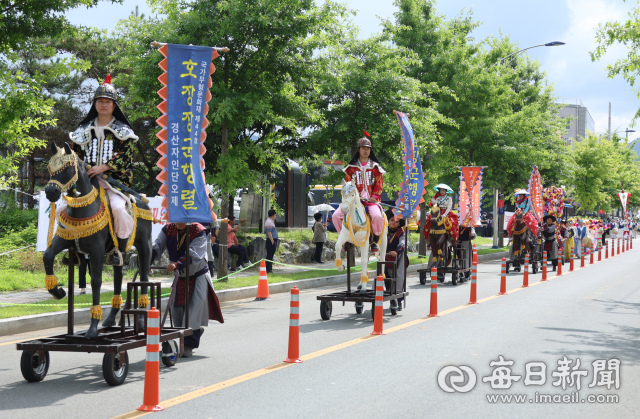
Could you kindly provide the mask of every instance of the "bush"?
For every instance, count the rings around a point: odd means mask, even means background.
[[[30,226],[34,226],[37,224],[38,214],[38,210],[34,209],[33,210],[23,209],[16,203],[13,195],[7,194],[0,201],[0,238],[12,230],[19,231]]]

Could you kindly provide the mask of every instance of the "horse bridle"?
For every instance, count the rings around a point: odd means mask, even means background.
[[[76,153],[72,151],[70,155],[62,154],[60,152],[53,156],[49,162],[48,167],[51,177],[52,177],[62,172],[69,167],[73,167],[74,171],[74,174],[70,180],[65,184],[62,183],[52,178],[48,182],[47,186],[51,186],[59,189],[61,193],[66,191],[70,186],[76,183],[78,178],[77,159]]]

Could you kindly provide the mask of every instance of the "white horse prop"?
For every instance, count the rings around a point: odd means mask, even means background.
[[[348,242],[352,244],[360,249],[362,270],[360,284],[358,287],[360,294],[366,294],[366,286],[369,280],[368,274],[369,252],[369,239],[371,231],[371,224],[369,220],[364,206],[361,201],[359,193],[355,185],[350,182],[345,185],[342,189],[342,202],[340,206],[342,212],[345,216],[343,222],[343,226],[335,246],[336,258],[336,266],[340,272],[344,270],[343,260],[340,258],[343,245]],[[385,222],[385,227],[380,237],[378,259],[380,262],[385,260],[387,241],[387,222],[386,215],[382,212]]]

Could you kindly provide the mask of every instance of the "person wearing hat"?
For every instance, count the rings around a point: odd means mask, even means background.
[[[538,237],[538,223],[531,211],[529,197],[530,193],[523,189],[515,190],[514,197],[515,195],[515,205],[516,209],[521,209],[523,213],[523,219],[527,227],[533,235],[534,237]],[[507,231],[510,238],[512,237],[514,227],[516,219],[516,214],[514,213],[510,218],[507,224]]]
[[[543,218],[542,234],[544,239],[544,243],[543,250],[547,252],[547,260],[552,260],[553,271],[556,271],[558,263],[558,245],[556,235],[556,217],[552,215],[545,215]]]
[[[120,249],[124,250],[126,246],[126,240],[131,234],[135,223],[126,208],[131,204],[126,196],[98,175],[106,174],[127,187],[131,187],[133,176],[133,145],[138,139],[133,130],[131,125],[117,103],[117,94],[115,89],[111,84],[111,78],[109,74],[103,84],[98,87],[94,94],[92,105],[87,115],[79,124],[77,129],[68,135],[72,143],[72,149],[84,163],[92,167],[86,172],[92,178],[96,177],[98,183],[106,192],[109,198],[111,210],[114,220],[114,230],[119,242],[107,258],[107,264],[121,267],[123,260]],[[64,199],[56,209],[57,216],[67,207]]]
[[[405,237],[406,233],[405,229],[406,221],[397,215],[394,215],[392,210],[387,210],[385,213],[388,219],[387,252],[385,259],[387,261],[397,261],[396,291],[400,292],[404,289],[405,281],[405,268],[409,263],[408,257],[405,251]],[[402,298],[390,301],[390,307],[402,311]],[[392,281],[385,278],[385,290],[392,291]],[[392,278],[392,269],[388,265],[385,269],[385,277]]]
[[[365,137],[358,140],[356,152],[349,163],[343,170],[345,173],[345,182],[354,182],[366,209],[371,219],[371,225],[373,236],[373,242],[370,248],[372,253],[378,251],[378,242],[382,233],[385,224],[381,208],[378,203],[380,202],[383,186],[383,176],[386,172],[381,166],[378,160],[373,152],[369,134],[364,130]],[[342,223],[344,216],[339,206],[332,216],[333,224],[339,234],[342,229]]]
[[[437,191],[431,201],[431,206],[437,206],[440,210],[440,216],[449,220],[443,224],[451,238],[453,243],[457,242],[458,238],[458,228],[459,222],[458,217],[455,213],[451,211],[453,206],[453,201],[450,195],[455,192],[446,184],[438,184],[433,189]],[[431,215],[428,213],[427,220],[423,229],[423,234],[428,241],[429,239],[429,235]]]

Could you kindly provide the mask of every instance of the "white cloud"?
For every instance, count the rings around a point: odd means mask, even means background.
[[[619,76],[612,80],[607,77],[606,66],[627,55],[627,49],[621,45],[612,46],[603,58],[593,63],[588,53],[596,49],[596,32],[598,25],[613,21],[624,22],[628,19],[628,12],[636,3],[632,1],[623,3],[618,1],[606,0],[567,0],[568,22],[566,29],[559,39],[566,42],[565,46],[550,49],[544,67],[553,83],[558,96],[572,97],[581,99],[593,118],[598,132],[606,132],[608,127],[608,104],[612,101],[612,130],[628,128],[638,105],[630,86]]]

